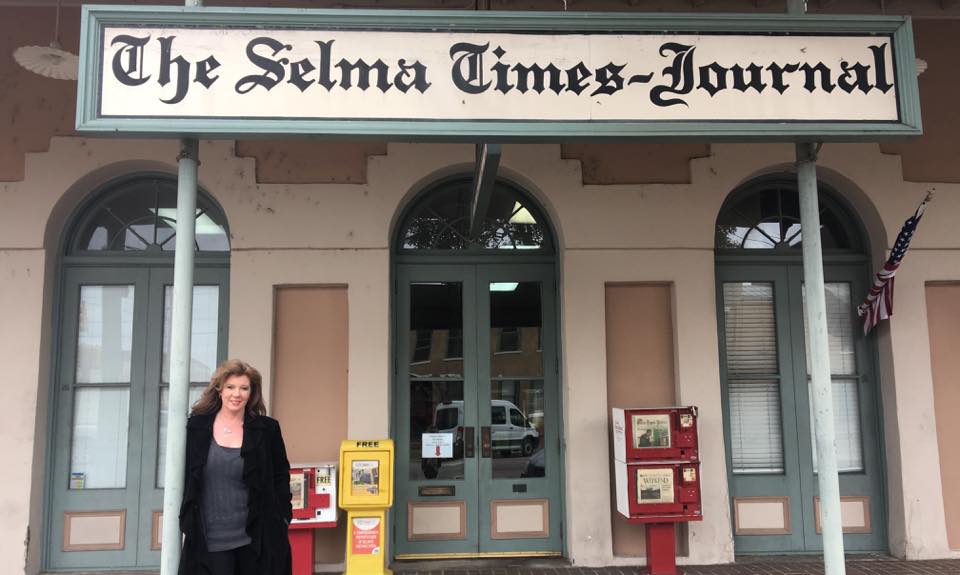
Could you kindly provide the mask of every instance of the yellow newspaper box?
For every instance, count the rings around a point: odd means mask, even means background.
[[[385,512],[393,503],[393,478],[394,444],[392,440],[346,440],[341,443],[340,454],[340,471],[339,506],[347,511],[346,575],[380,575],[392,573],[385,565]]]

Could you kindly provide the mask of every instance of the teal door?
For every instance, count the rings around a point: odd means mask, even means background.
[[[159,564],[168,387],[169,345],[171,318],[172,269],[146,266],[135,269],[85,267],[66,270],[63,294],[62,350],[54,430],[54,455],[50,478],[51,509],[47,564],[53,569],[82,569],[155,567]],[[195,402],[226,350],[226,269],[198,269],[195,275],[190,399]]]
[[[723,394],[731,504],[737,553],[814,552],[823,549],[819,526],[817,465],[805,343],[804,294],[801,264],[768,265],[718,265],[718,273]],[[886,537],[879,412],[874,360],[855,310],[858,298],[866,293],[866,266],[840,263],[825,266],[831,375],[845,547],[848,552],[886,550]]]
[[[410,264],[397,266],[396,306],[398,313],[396,339],[395,436],[398,444],[394,540],[396,558],[507,555],[561,555],[562,548],[561,462],[554,269],[552,264],[522,264],[423,265]]]

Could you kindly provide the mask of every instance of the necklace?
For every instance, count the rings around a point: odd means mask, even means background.
[[[229,427],[224,427],[223,430],[224,433],[228,434],[232,434],[232,429]]]

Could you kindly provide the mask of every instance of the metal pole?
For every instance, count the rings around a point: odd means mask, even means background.
[[[178,569],[181,549],[181,535],[178,517],[183,494],[184,480],[187,405],[190,375],[191,335],[192,316],[198,157],[198,140],[183,138],[178,159],[178,180],[176,244],[173,289],[170,360],[170,373],[164,482],[163,527],[161,554],[161,575],[175,575]]]
[[[845,575],[843,537],[840,512],[839,482],[837,464],[827,323],[816,169],[816,149],[812,143],[799,143],[796,148],[801,225],[806,317],[808,327],[807,346],[812,382],[811,386],[818,469],[818,479],[820,502],[820,520],[824,557],[825,575]]]

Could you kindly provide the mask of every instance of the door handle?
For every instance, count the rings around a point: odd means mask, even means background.
[[[463,439],[464,453],[464,458],[474,458],[475,454],[475,431],[474,427],[470,426],[468,427],[464,427],[464,435]]]
[[[492,449],[491,448],[491,430],[490,426],[481,426],[481,457],[486,458],[490,458]]]

